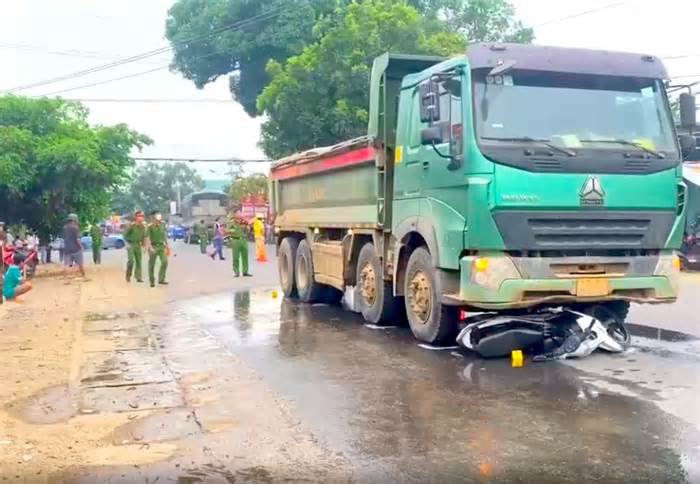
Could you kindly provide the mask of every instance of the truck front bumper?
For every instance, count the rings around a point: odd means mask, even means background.
[[[534,265],[532,259],[524,260],[503,255],[473,256],[463,257],[460,262],[460,281],[458,294],[447,294],[442,298],[445,304],[469,306],[484,309],[503,309],[528,307],[541,305],[620,300],[642,303],[670,303],[676,300],[678,289],[678,263],[675,254],[670,252],[644,258],[598,258],[585,260],[586,265],[601,264],[606,267],[618,267],[624,262],[627,268],[625,274],[601,274],[568,277],[554,274],[548,269],[559,264],[575,265],[585,261],[572,259],[538,259]],[[604,279],[606,290],[595,295],[582,295],[579,284],[582,279]],[[489,259],[488,263],[478,264],[477,259]]]

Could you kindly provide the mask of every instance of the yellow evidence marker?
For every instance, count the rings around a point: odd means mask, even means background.
[[[523,366],[523,354],[521,350],[513,350],[511,353],[512,367],[514,368],[518,368]]]

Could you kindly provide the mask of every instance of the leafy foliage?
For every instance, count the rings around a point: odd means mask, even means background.
[[[515,8],[506,0],[408,0],[410,4],[429,17],[444,24],[449,31],[461,34],[467,42],[500,41],[527,43],[532,42],[534,35],[533,29],[523,27],[522,22],[515,20]]]
[[[232,93],[250,115],[266,114],[267,118],[263,131],[261,145],[268,156],[275,157],[320,144],[328,144],[363,133],[367,120],[367,90],[370,64],[374,57],[388,51],[399,53],[448,55],[463,52],[468,42],[501,41],[531,42],[534,33],[515,19],[513,6],[506,0],[214,0],[178,0],[170,10],[166,25],[166,34],[175,51],[172,67],[201,87],[223,75],[231,73],[230,84]],[[216,34],[217,29],[247,21],[254,23]],[[272,18],[260,19],[261,14],[275,14]]]
[[[269,156],[276,157],[313,146],[328,144],[365,134],[368,118],[368,89],[371,64],[374,58],[384,52],[447,55],[462,51],[465,47],[460,35],[436,29],[434,23],[428,22],[413,8],[403,3],[380,0],[368,0],[340,8],[317,24],[316,30],[321,40],[305,48],[301,54],[290,58],[284,66],[274,60],[269,63],[268,71],[272,80],[258,99],[258,109],[267,113],[268,119],[263,125],[262,147]]]
[[[143,210],[147,213],[157,210],[169,214],[169,202],[178,200],[178,186],[181,199],[189,194],[204,188],[205,183],[195,170],[184,163],[168,164],[161,164],[152,162],[137,166],[133,173],[129,184],[114,194],[112,205],[113,210],[122,213],[132,213],[137,210]]]
[[[239,203],[244,197],[258,195],[262,194],[267,196],[268,188],[268,177],[263,174],[255,174],[249,176],[238,178],[232,184],[229,190],[231,202],[235,205]]]
[[[317,18],[337,5],[335,0],[179,0],[170,8],[166,24],[166,36],[174,47],[174,57],[171,68],[191,80],[200,88],[221,76],[231,73],[230,84],[233,96],[251,116],[256,115],[256,99],[269,80],[265,69],[268,61],[272,59],[282,62],[290,56],[300,52],[312,39],[312,29]],[[212,30],[235,25],[240,27],[209,36]]]
[[[55,99],[35,99],[13,96],[0,97],[0,219],[13,223],[23,222],[45,239],[58,231],[67,213],[76,212],[86,221],[95,220],[108,214],[111,189],[126,182],[129,168],[134,164],[129,152],[134,148],[140,148],[151,142],[149,138],[130,129],[125,125],[91,127],[87,121],[87,111],[81,104]]]

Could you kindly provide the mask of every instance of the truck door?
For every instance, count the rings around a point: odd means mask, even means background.
[[[401,144],[395,160],[395,200],[418,199],[422,194],[423,171],[428,167],[424,148],[421,144],[420,131],[425,124],[420,122],[419,110],[420,94],[416,88],[402,91],[400,98],[397,132],[397,142]]]
[[[443,269],[459,269],[459,256],[463,248],[468,200],[466,170],[469,160],[465,158],[465,136],[471,124],[467,115],[468,110],[464,100],[469,98],[465,94],[466,78],[461,68],[433,76],[432,80],[435,84],[433,88],[439,95],[439,118],[429,123],[421,123],[417,137],[419,144],[424,136],[419,132],[429,126],[438,130],[439,139],[431,143],[423,142],[416,154],[420,161],[421,170],[420,187],[421,197],[419,205],[419,226],[424,231],[433,230],[438,252],[438,264]],[[418,90],[420,98],[420,85]]]

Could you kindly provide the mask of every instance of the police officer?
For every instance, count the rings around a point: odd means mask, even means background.
[[[235,277],[240,277],[241,271],[245,278],[253,276],[249,272],[248,247],[248,243],[246,239],[246,221],[242,218],[231,215],[228,227],[229,238],[232,251],[233,268]]]
[[[206,254],[206,250],[209,240],[208,234],[207,227],[203,219],[199,223],[194,224],[194,232],[197,237],[199,242],[200,250],[201,254]]]
[[[101,264],[101,255],[103,239],[103,234],[102,227],[97,223],[93,223],[91,228],[90,233],[92,244],[93,264]]]
[[[134,215],[134,220],[129,226],[124,234],[124,238],[127,243],[127,250],[128,258],[126,274],[126,281],[130,283],[132,272],[138,282],[143,282],[142,271],[142,257],[143,249],[146,245],[147,229],[145,222],[145,217],[143,211],[137,211]]]
[[[153,212],[153,219],[148,227],[149,251],[149,261],[148,265],[150,286],[155,288],[155,270],[156,260],[159,259],[159,273],[158,282],[161,286],[169,284],[165,281],[168,264],[168,256],[169,248],[167,240],[167,232],[166,227],[162,220],[162,214],[158,211]]]

